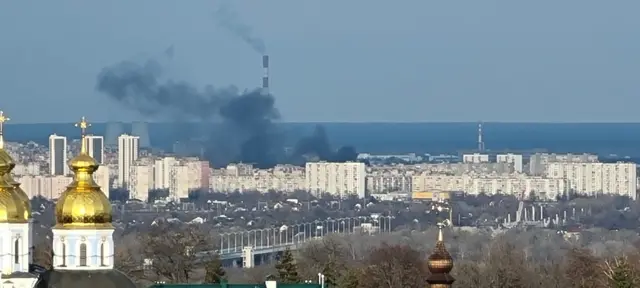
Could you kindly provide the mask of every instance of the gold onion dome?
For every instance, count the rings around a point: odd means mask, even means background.
[[[15,168],[15,163],[10,155],[9,155],[4,148],[4,123],[10,119],[4,115],[3,111],[0,111],[0,223],[27,223],[31,217],[31,210],[29,198],[23,190],[19,188],[19,184],[11,176],[11,171]]]
[[[456,280],[448,274],[453,270],[453,260],[445,246],[443,234],[443,224],[438,224],[439,231],[438,232],[438,238],[433,253],[428,258],[427,266],[431,274],[427,279],[427,282],[431,284],[431,287],[449,287]]]
[[[69,162],[69,166],[75,175],[73,182],[67,188],[58,200],[56,206],[56,228],[67,229],[108,229],[112,228],[112,212],[110,202],[93,179],[92,175],[99,168],[99,163],[87,154],[86,134],[86,130],[90,125],[83,116],[82,119],[76,126],[81,128],[82,136],[80,153]]]

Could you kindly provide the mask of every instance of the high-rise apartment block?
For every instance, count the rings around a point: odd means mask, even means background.
[[[149,190],[158,189],[166,189],[169,194],[169,199],[176,200],[189,197],[189,192],[200,189],[208,189],[208,179],[210,174],[209,163],[195,158],[187,158],[165,157],[160,159],[148,158],[140,158],[131,166],[128,187],[131,198],[147,201]]]
[[[366,169],[364,163],[356,162],[337,163],[327,162],[310,162],[305,165],[306,185],[308,191],[316,195],[320,195],[326,193],[342,197],[346,197],[350,195],[356,195],[360,198],[364,198],[365,194],[366,186],[365,182],[366,178]]]
[[[139,137],[125,134],[118,136],[118,187],[126,187],[126,183],[129,179],[130,171],[131,167],[138,158],[139,146]]]
[[[541,153],[537,153],[530,156],[529,169],[530,174],[535,175],[544,175],[547,170],[547,165],[550,163],[594,163],[599,162],[598,156],[593,154],[555,154]]]
[[[515,172],[522,173],[523,171],[523,156],[520,154],[506,153],[508,154],[500,154],[496,155],[496,162],[499,163],[509,163],[513,164]]]
[[[486,154],[475,153],[473,154],[464,154],[462,158],[463,158],[463,163],[486,163],[490,161],[489,156],[490,155]]]
[[[141,200],[146,202],[148,199],[148,192],[154,188],[154,166],[148,163],[137,163],[131,167],[130,174],[130,179],[128,183],[129,197],[132,199],[136,199]]]
[[[203,177],[210,174],[209,180],[205,183],[203,178],[203,187],[210,187],[213,191],[222,192],[235,192],[256,191],[264,193],[271,191],[277,191],[289,193],[299,190],[305,190],[305,174],[304,167],[300,167],[291,165],[278,165],[269,169],[254,169],[252,165],[246,164],[230,164],[225,168],[211,170],[208,165],[203,164],[202,171]]]
[[[49,158],[50,175],[66,175],[69,173],[69,169],[67,165],[67,138],[63,136],[59,136],[54,134],[49,137],[49,146],[50,160]]]
[[[611,194],[627,196],[635,200],[637,187],[638,187],[637,180],[636,164],[632,163],[605,163],[583,162],[558,162],[547,164],[546,173],[546,177],[567,179],[571,191],[580,194],[584,194],[593,196],[599,194]]]
[[[48,176],[36,175],[29,175],[27,176],[21,176],[16,178],[16,181],[20,182],[22,188],[27,194],[31,198],[39,196],[51,200],[59,198],[62,193],[64,192],[67,187],[73,180],[73,178],[68,176],[54,176],[46,175]]]
[[[104,137],[102,136],[89,135],[84,137],[87,142],[87,148],[89,156],[93,157],[99,164],[104,164]],[[108,187],[100,185],[104,190]]]

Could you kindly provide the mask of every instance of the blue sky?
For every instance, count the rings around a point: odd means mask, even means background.
[[[380,121],[409,122],[439,121],[640,122],[640,114],[635,111],[640,104],[640,0],[600,1],[596,0],[530,1],[518,0],[446,1],[411,0],[395,1],[373,0],[267,0],[237,1],[231,5],[242,22],[253,27],[254,33],[265,41],[271,60],[271,86],[284,121],[336,121],[357,122]],[[173,44],[176,54],[167,67],[171,79],[190,81],[195,85],[258,87],[262,81],[261,56],[230,32],[218,26],[214,17],[217,1],[115,0],[110,1],[59,0],[55,1],[0,1],[0,107],[18,123],[75,121],[82,113],[97,121],[138,119],[136,113],[125,110],[95,90],[96,75],[104,67],[126,59],[141,59],[159,55]]]

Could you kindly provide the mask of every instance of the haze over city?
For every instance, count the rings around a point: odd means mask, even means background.
[[[635,108],[640,104],[639,1],[416,1],[314,1],[288,0],[270,1],[124,0],[102,1],[61,0],[57,1],[0,1],[0,288],[160,288],[173,287],[230,288],[535,288],[640,288],[640,117]]]
[[[640,118],[634,110],[638,103],[638,73],[640,42],[636,36],[640,21],[634,14],[640,7],[638,1],[468,1],[464,3],[410,0],[397,3],[382,1],[266,1],[254,2],[232,1],[232,9],[239,22],[252,28],[253,35],[263,40],[271,60],[272,91],[283,121],[371,122],[478,121],[591,122],[638,122]],[[92,2],[64,0],[43,2],[7,1],[0,3],[0,92],[5,110],[12,111],[14,123],[71,122],[78,116],[63,111],[82,108],[92,115],[95,121],[148,120],[131,110],[127,110],[96,90],[96,77],[103,68],[125,60],[138,60],[157,57],[172,45],[175,54],[165,67],[165,78],[186,81],[199,88],[209,84],[219,87],[235,85],[241,89],[259,87],[261,83],[261,55],[235,35],[217,23],[215,12],[221,1],[122,1]]]

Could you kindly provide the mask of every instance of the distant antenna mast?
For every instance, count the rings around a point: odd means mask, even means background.
[[[479,152],[483,152],[485,150],[485,146],[483,140],[482,122],[479,122],[478,125],[478,150]]]

